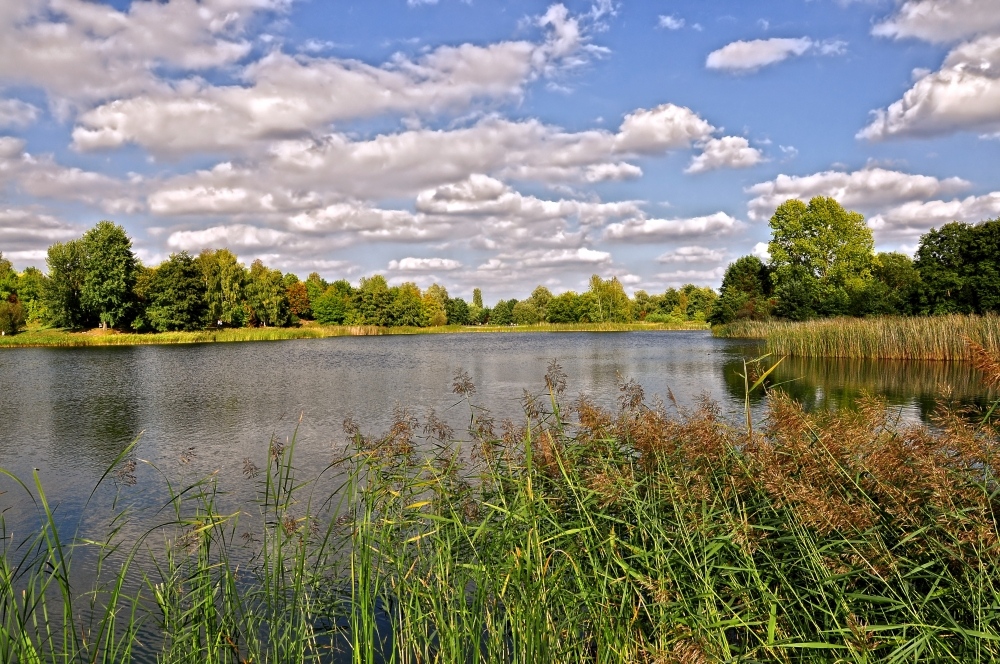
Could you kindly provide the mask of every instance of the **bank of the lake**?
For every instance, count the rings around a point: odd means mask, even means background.
[[[453,325],[430,327],[387,327],[360,325],[326,326],[306,322],[294,327],[263,327],[210,329],[186,332],[142,333],[130,333],[113,330],[99,330],[77,331],[31,326],[17,334],[0,337],[0,347],[64,347],[119,346],[286,340],[358,336],[499,333],[674,331],[683,330],[708,330],[707,324],[694,322],[676,323],[584,323],[495,326],[488,325],[472,326]]]
[[[852,318],[841,317],[800,322],[744,320],[713,328],[713,335],[723,338],[764,340],[768,352],[778,355],[878,359],[968,361],[974,359],[966,341],[970,340],[993,352],[1000,351],[1000,315],[988,314],[983,316],[969,315]]]

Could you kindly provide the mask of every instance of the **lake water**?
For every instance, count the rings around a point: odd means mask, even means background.
[[[243,476],[243,459],[249,458],[264,467],[272,435],[284,441],[297,432],[296,465],[303,476],[314,476],[344,448],[343,419],[352,415],[367,433],[385,431],[397,406],[407,406],[421,419],[432,409],[459,433],[469,424],[470,406],[451,391],[456,372],[466,370],[477,388],[472,402],[489,410],[498,423],[505,418],[523,420],[521,401],[524,390],[541,395],[548,363],[555,358],[568,376],[567,402],[584,393],[605,406],[614,407],[620,376],[637,380],[650,398],[667,399],[668,389],[684,407],[707,395],[737,420],[742,415],[744,360],[760,355],[760,344],[718,339],[703,331],[614,333],[466,334],[335,338],[275,342],[65,349],[7,349],[0,352],[0,465],[30,485],[35,468],[65,533],[105,537],[116,508],[129,504],[147,514],[169,502],[164,476],[181,487],[214,473],[223,492],[220,514],[244,507],[256,484]],[[881,395],[908,420],[927,419],[944,385],[959,403],[985,406],[991,397],[980,388],[975,372],[964,365],[941,363],[857,362],[787,358],[774,373],[774,380],[811,408],[848,408],[863,390]],[[9,543],[37,528],[38,506],[16,482],[0,475],[0,511]],[[115,458],[137,437],[139,463],[136,486],[117,486],[108,478],[93,498],[91,492]],[[125,541],[137,541],[149,527],[148,520],[130,519],[119,535]],[[151,621],[140,636],[153,645],[159,637]],[[754,396],[756,418],[763,417],[764,401]],[[86,577],[87,563],[73,568]]]
[[[568,399],[583,393],[612,407],[619,375],[643,384],[648,396],[674,394],[682,405],[706,395],[735,415],[741,411],[743,360],[760,354],[759,345],[713,338],[707,331],[672,332],[503,334],[466,334],[338,338],[250,343],[62,349],[10,349],[0,352],[0,465],[28,481],[35,468],[64,520],[79,517],[90,491],[123,448],[139,436],[138,456],[155,464],[169,477],[184,479],[217,471],[222,482],[241,479],[244,457],[263,463],[272,433],[283,440],[298,430],[297,465],[308,473],[327,464],[344,442],[342,422],[350,414],[372,434],[386,429],[395,405],[408,406],[421,418],[432,408],[459,432],[469,423],[469,407],[451,392],[456,371],[466,370],[478,389],[472,401],[489,409],[498,422],[504,418],[523,419],[520,403],[523,390],[542,393],[547,363],[556,358],[569,378]],[[944,363],[859,362],[787,358],[775,373],[775,380],[812,408],[848,406],[863,389],[883,396],[908,419],[928,418],[943,384],[963,403],[985,404],[988,398],[970,367]],[[8,523],[29,505],[6,479],[0,483],[0,509],[7,508]]]

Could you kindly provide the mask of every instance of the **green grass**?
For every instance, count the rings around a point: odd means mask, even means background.
[[[77,332],[32,326],[16,335],[0,337],[0,347],[60,347],[117,346],[281,340],[357,336],[469,333],[580,332],[619,332],[653,330],[678,330],[707,329],[707,325],[693,322],[678,324],[635,323],[604,323],[544,324],[517,326],[459,326],[423,327],[331,326],[309,324],[298,327],[280,328],[241,328],[184,332],[148,333],[119,333],[114,331],[103,333],[99,331]]]
[[[565,378],[553,362],[546,376],[547,393],[526,397],[524,421],[497,425],[474,401],[474,389],[461,374],[454,385],[470,409],[464,444],[433,414],[423,422],[399,408],[387,433],[367,436],[353,420],[345,422],[346,446],[329,467],[303,480],[294,465],[295,436],[286,447],[273,440],[259,462],[243,466],[258,495],[235,514],[219,509],[223,489],[213,477],[187,487],[170,486],[168,503],[140,540],[119,535],[131,514],[116,515],[101,541],[62,538],[39,485],[20,487],[38,500],[40,530],[26,540],[7,540],[0,564],[0,662],[128,662],[137,655],[136,633],[159,635],[140,645],[166,663],[334,661],[418,663],[515,662],[980,662],[1000,659],[1000,489],[995,472],[1000,439],[989,417],[977,422],[944,412],[933,430],[900,425],[873,399],[853,411],[808,414],[786,397],[771,395],[767,421],[731,424],[709,403],[688,412],[650,404],[634,382],[621,383],[617,409],[605,410],[585,400],[562,404]],[[91,589],[70,584],[75,557],[97,550],[103,573]],[[126,477],[144,464],[127,450],[117,462]]]
[[[925,317],[835,318],[801,322],[771,321],[741,321],[713,329],[713,334],[720,337],[764,339],[768,352],[778,355],[917,360],[968,360],[972,358],[966,338],[993,351],[1000,351],[1000,316],[970,316],[956,315]]]

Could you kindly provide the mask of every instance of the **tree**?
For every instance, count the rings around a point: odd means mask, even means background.
[[[515,300],[501,300],[492,308],[490,318],[490,324],[497,325],[511,325],[513,322],[512,311],[517,302],[516,298]]]
[[[631,313],[631,303],[622,286],[616,276],[604,281],[596,274],[590,278],[590,287],[588,291],[591,297],[591,305],[587,316],[591,322],[628,322],[632,320]]]
[[[29,266],[18,276],[17,289],[18,298],[24,309],[26,320],[30,322],[41,322],[46,316],[44,297],[47,279],[42,271],[33,266]]]
[[[263,326],[283,326],[288,325],[290,314],[281,271],[267,268],[259,258],[252,263],[248,277],[246,291],[246,300],[250,314],[249,320],[254,321]]]
[[[208,310],[205,298],[205,288],[202,272],[193,258],[186,251],[172,255],[153,272],[148,287],[148,305],[146,309],[146,320],[153,329],[161,332],[183,330],[194,330],[204,327]]]
[[[477,288],[473,288],[473,300],[472,304],[480,309],[484,308],[481,289]]]
[[[369,278],[362,277],[354,298],[354,306],[357,317],[357,322],[364,325],[388,326],[392,324],[392,316],[391,312],[392,296],[384,276],[376,274]]]
[[[922,236],[914,264],[920,276],[917,301],[917,312],[927,314],[958,313],[982,313],[1000,311],[1000,223],[1000,218],[973,225],[956,222],[947,224]]]
[[[580,297],[574,291],[567,291],[550,299],[546,308],[546,320],[551,323],[575,323],[580,321]]]
[[[18,288],[18,276],[11,262],[3,256],[3,252],[0,252],[0,301],[8,299],[12,295],[16,295]]]
[[[286,296],[288,300],[291,313],[298,318],[310,319],[312,315],[309,296],[305,284],[300,281],[297,281],[286,287]]]
[[[424,314],[430,326],[442,326],[448,323],[446,304],[449,298],[447,291],[443,286],[435,283],[428,287],[422,298]]]
[[[889,314],[906,315],[912,313],[914,300],[920,285],[920,277],[911,258],[904,254],[896,252],[888,253],[883,252],[876,255],[873,264],[873,278],[861,301],[855,307],[860,315],[885,315]]]
[[[85,248],[82,240],[72,240],[64,243],[55,243],[48,248],[46,261],[48,272],[48,278],[43,296],[47,318],[46,322],[55,327],[78,329],[91,321],[82,305],[82,293],[85,276]]]
[[[307,291],[310,302],[310,307],[320,297],[324,294],[329,286],[326,280],[321,277],[317,272],[311,272],[304,283]]]
[[[448,325],[466,325],[471,322],[470,313],[470,307],[463,298],[449,298],[445,304]]]
[[[0,332],[6,335],[14,335],[25,322],[24,309],[18,298],[18,275],[14,270],[11,262],[3,257],[0,251]]]
[[[832,197],[814,197],[807,205],[795,198],[779,205],[770,221],[772,236],[768,249],[778,307],[776,313],[788,317],[791,311],[796,315],[839,315],[849,313],[851,303],[866,287],[870,280],[874,248],[873,237],[861,214],[847,211]],[[802,300],[807,293],[810,301]]]
[[[137,272],[137,261],[131,249],[132,243],[122,227],[104,219],[83,235],[83,245],[85,254],[84,278],[80,294],[83,307],[93,313],[104,328],[117,326],[127,317],[132,304],[132,294]]]
[[[236,327],[243,326],[247,318],[246,287],[248,276],[246,268],[238,260],[237,256],[227,249],[205,250],[195,259],[201,270],[205,286],[205,297],[208,310],[207,317],[212,322],[220,321],[226,325]]]
[[[767,318],[771,310],[770,294],[771,290],[769,270],[757,256],[744,256],[728,265],[722,281],[719,296],[713,305],[707,320],[714,325],[728,323],[734,320],[743,319],[761,320]]]
[[[395,325],[403,326],[424,327],[429,323],[425,313],[420,290],[415,283],[407,282],[394,289],[392,307],[392,318]]]
[[[350,322],[353,312],[351,289],[349,284],[345,281],[340,281],[328,287],[322,295],[312,300],[312,310],[316,320],[323,325],[341,325]]]
[[[529,299],[517,302],[511,310],[511,317],[513,322],[518,325],[533,325],[542,321],[544,317],[544,310],[539,310]]]

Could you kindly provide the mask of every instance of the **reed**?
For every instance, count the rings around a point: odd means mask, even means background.
[[[34,327],[15,335],[0,337],[0,347],[71,347],[209,343],[327,338],[332,337],[464,333],[586,332],[613,332],[708,329],[706,324],[698,323],[661,324],[653,323],[595,323],[551,324],[546,323],[537,325],[507,326],[384,327],[364,325],[340,326],[323,326],[314,324],[287,328],[240,328],[183,332],[147,333],[121,333],[114,331],[103,333],[98,331],[80,332]]]
[[[345,445],[328,467],[304,482],[294,467],[295,436],[285,445],[273,438],[262,461],[243,460],[243,470],[258,497],[233,514],[222,510],[214,477],[182,488],[170,486],[168,504],[140,542],[126,546],[118,532],[128,513],[114,517],[112,533],[102,541],[61,540],[40,486],[19,485],[39,500],[40,530],[23,543],[8,541],[0,559],[0,662],[108,661],[219,662],[686,662],[742,661],[821,662],[996,661],[1000,656],[1000,488],[995,471],[1000,439],[991,413],[976,421],[942,410],[934,428],[899,424],[879,400],[867,400],[856,409],[811,414],[775,391],[765,421],[732,423],[709,402],[693,410],[648,402],[640,386],[622,380],[616,409],[601,409],[585,398],[565,404],[566,377],[553,361],[542,394],[524,396],[524,421],[496,423],[474,400],[476,388],[463,373],[456,376],[455,391],[469,406],[464,443],[433,413],[422,420],[399,407],[387,432],[369,436],[352,420],[344,421]],[[85,593],[70,582],[74,557],[95,546],[111,572]],[[974,346],[977,366],[991,384],[1000,384],[1000,359]],[[144,463],[127,450],[118,461],[118,477]],[[744,368],[748,393],[764,384]],[[137,645],[136,634],[157,635]]]
[[[768,352],[779,355],[916,360],[943,360],[968,361],[973,358],[965,340],[970,340],[994,352],[1000,350],[1000,316],[991,314],[983,316],[954,315],[925,317],[836,318],[801,322],[773,321],[741,321],[713,329],[715,336],[727,338],[764,339]]]

